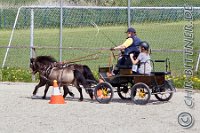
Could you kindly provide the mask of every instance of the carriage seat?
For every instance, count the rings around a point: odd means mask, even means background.
[[[151,72],[151,74],[158,75],[168,75],[172,73],[170,72]]]
[[[119,69],[132,69],[132,65],[119,65]]]

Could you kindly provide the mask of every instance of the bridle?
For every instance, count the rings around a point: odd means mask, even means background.
[[[31,61],[30,64],[30,68],[32,69],[32,73],[35,74],[38,72],[40,72],[36,69],[36,65],[35,61]]]

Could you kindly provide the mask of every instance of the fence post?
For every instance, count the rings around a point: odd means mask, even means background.
[[[22,7],[20,7],[17,12],[17,13],[14,24],[12,30],[11,35],[9,40],[9,44],[8,44],[4,58],[2,65],[2,67],[3,69],[7,58],[7,57],[11,44],[13,38],[14,32],[14,30],[16,27],[17,22],[20,11]]]
[[[6,18],[7,20],[5,11],[4,9],[3,16],[3,20],[4,28],[6,28]]]
[[[31,15],[30,28],[30,58],[34,57],[32,56],[34,55],[35,57],[34,52],[33,54],[34,50],[33,52],[34,42],[34,12],[32,8],[31,11]]]
[[[198,58],[195,71],[198,72],[199,65],[200,61],[200,50],[199,53]]]
[[[0,14],[0,28],[2,28],[2,15],[3,9],[1,9]]]
[[[0,69],[0,81],[3,81],[3,77],[2,70],[4,69]]]
[[[59,47],[60,59],[59,59],[61,63],[62,60],[62,32],[63,28],[62,30],[63,16],[63,0],[60,0],[60,49]]]
[[[128,9],[127,7],[128,13],[128,28],[132,27],[131,26],[131,22],[130,24],[131,21],[130,14],[130,7],[131,3],[130,5],[130,0],[128,0]]]
[[[33,47],[34,47],[34,9],[31,9],[31,16],[30,20],[31,18],[30,23],[30,58],[36,57],[35,51]],[[32,74],[32,81],[35,81],[35,76],[36,75]]]

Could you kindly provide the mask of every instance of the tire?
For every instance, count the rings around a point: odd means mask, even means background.
[[[113,88],[111,84],[107,82],[102,82],[104,83],[100,83],[95,87],[94,92],[95,99],[100,103],[106,104],[108,103],[112,100],[114,92],[113,93]]]
[[[119,97],[124,100],[131,100],[131,91],[130,87],[132,87],[132,83],[131,86],[128,84],[127,85],[121,86],[117,88],[117,92]]]
[[[171,91],[169,93],[161,94],[155,94],[155,97],[160,101],[168,101],[172,98],[173,94],[174,89],[175,90],[173,86],[170,81],[165,81],[163,85],[160,87],[161,91],[162,92]]]
[[[147,104],[150,98],[151,94],[149,87],[144,83],[136,83],[131,89],[131,99],[134,103],[139,105],[143,105]]]

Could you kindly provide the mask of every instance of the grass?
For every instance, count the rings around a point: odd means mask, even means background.
[[[20,82],[30,82],[32,81],[32,77],[29,70],[22,69],[16,68],[4,68],[6,69],[1,69],[0,72],[0,81],[8,81],[17,82],[15,81]]]
[[[91,48],[110,48],[120,44],[125,40],[126,36],[124,32],[126,30],[126,26],[121,25],[109,26],[99,27],[99,33],[97,28],[91,27],[67,28],[63,28],[63,47],[68,47]],[[133,24],[137,31],[138,37],[149,42],[152,49],[161,49],[182,50],[184,45],[184,38],[183,34],[184,32],[183,28],[186,22],[177,22],[175,23],[153,23]],[[53,29],[34,29],[34,45],[44,47],[59,47],[59,29],[55,28]],[[18,49],[10,49],[6,63],[6,66],[10,66],[24,68],[29,69],[29,58],[30,52],[28,48]],[[183,71],[183,52],[153,52],[151,55],[152,59],[165,59],[167,56],[171,62],[171,68],[174,75],[180,75]],[[23,45],[28,47],[30,43],[30,29],[16,29],[14,33],[14,37],[11,46],[19,46]],[[63,60],[68,60],[80,57],[97,52],[98,51],[86,49],[79,50],[63,49]],[[94,71],[97,70],[99,65],[105,65],[109,64],[108,62],[110,53],[107,49],[107,51],[101,51],[102,53],[97,56],[101,59],[82,62],[81,63],[89,65]],[[37,55],[50,55],[59,60],[59,49],[42,48],[36,50]],[[200,49],[198,43],[200,40],[197,36],[200,36],[200,21],[194,21],[194,33],[195,37],[194,42],[194,49]],[[1,46],[7,46],[11,32],[10,30],[0,30],[0,37],[1,35],[0,42]],[[0,50],[0,61],[2,63],[5,52],[5,48]],[[158,65],[157,69],[163,69],[164,71],[164,66]],[[196,57],[194,55],[194,60]]]

